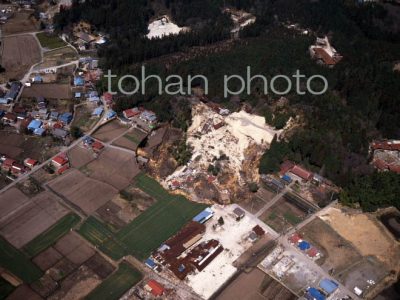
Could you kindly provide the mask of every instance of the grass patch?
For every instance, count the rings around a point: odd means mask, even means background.
[[[6,299],[8,295],[12,293],[14,290],[14,286],[13,286],[8,282],[1,277],[0,278],[0,300]]]
[[[37,280],[42,276],[42,272],[36,265],[32,263],[26,255],[14,247],[1,237],[0,240],[0,265],[14,274],[27,283],[31,283]]]
[[[91,292],[85,299],[88,300],[99,300],[97,299],[106,300],[111,300],[118,299],[130,288],[138,283],[142,278],[142,274],[136,269],[126,263],[121,263],[117,271],[110,276]]]
[[[86,221],[80,228],[78,231],[81,235],[91,243],[99,248],[103,252],[110,257],[117,260],[126,255],[125,246],[118,241],[114,238],[115,234],[112,229],[112,228],[104,224],[95,218],[90,216]]]
[[[276,213],[274,212],[273,212],[269,215],[268,219],[271,220],[271,221],[276,219],[277,217]]]
[[[49,35],[43,32],[39,33],[37,33],[36,36],[37,37],[39,41],[41,46],[44,48],[53,49],[62,47],[67,45],[62,39],[55,35]]]
[[[139,145],[141,142],[138,137],[131,133],[127,133],[129,134],[124,135],[124,137],[136,144]]]
[[[52,245],[59,239],[70,231],[70,229],[74,226],[80,221],[80,217],[75,214],[69,214],[65,216],[58,222],[50,228],[38,236],[26,245],[23,248],[26,253],[31,257],[35,256],[47,248]]]
[[[283,216],[290,224],[295,225],[301,222],[301,219],[295,215],[294,215],[290,213],[285,213]]]

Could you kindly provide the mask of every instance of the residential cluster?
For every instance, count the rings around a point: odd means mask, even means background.
[[[371,144],[372,164],[374,167],[380,171],[390,171],[395,173],[400,174],[400,140],[384,140],[382,141],[375,141]]]

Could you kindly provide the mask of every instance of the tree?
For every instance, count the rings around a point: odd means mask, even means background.
[[[257,183],[253,182],[252,182],[250,183],[249,184],[249,188],[250,192],[255,193],[258,191],[259,187]]]
[[[80,138],[82,135],[83,134],[81,129],[79,128],[81,127],[75,126],[71,126],[70,133],[73,138],[76,139]]]
[[[218,223],[220,226],[224,225],[224,220],[222,216],[218,219]]]

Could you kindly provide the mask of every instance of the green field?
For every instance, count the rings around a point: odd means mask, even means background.
[[[117,260],[127,254],[125,250],[124,251],[125,246],[115,239],[115,235],[110,229],[110,228],[93,217],[89,217],[86,221],[80,228],[78,231],[81,235],[91,243],[97,246],[100,250],[113,259]]]
[[[62,39],[55,35],[49,35],[43,32],[39,33],[36,34],[41,46],[44,48],[53,49],[62,47],[67,45]]]
[[[14,291],[15,288],[9,283],[7,281],[0,277],[0,300],[6,299],[9,294]]]
[[[80,221],[80,217],[75,214],[69,214],[64,217],[58,222],[50,228],[38,236],[26,245],[24,246],[23,250],[31,257],[35,256],[53,244],[59,239],[67,233]]]
[[[190,202],[185,197],[170,194],[155,180],[145,175],[141,174],[136,177],[136,185],[145,192],[157,200],[157,202],[127,225],[118,232],[114,234],[102,223],[93,218],[89,218],[82,226],[79,233],[92,243],[96,245],[106,254],[114,259],[118,259],[127,254],[132,254],[140,259],[144,259],[148,257],[152,251],[162,244],[163,242],[176,233],[189,221],[206,207],[206,205]]]
[[[31,283],[35,281],[41,277],[42,273],[40,269],[30,261],[28,257],[23,253],[14,247],[1,237],[0,239],[0,265],[12,273],[17,276],[22,280],[27,283]]]
[[[142,278],[142,274],[137,270],[131,266],[126,263],[121,263],[117,271],[110,276],[104,281],[84,299],[91,300],[111,300],[118,299],[130,288],[138,283]]]

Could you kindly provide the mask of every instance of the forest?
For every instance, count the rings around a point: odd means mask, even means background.
[[[57,19],[58,30],[67,30],[68,26],[80,19],[87,20],[97,28],[110,34],[111,41],[99,51],[103,68],[110,68],[118,74],[136,73],[140,64],[145,63],[149,73],[158,74],[164,78],[170,74],[178,74],[185,77],[189,74],[204,74],[211,82],[209,98],[233,110],[238,109],[244,104],[250,105],[255,113],[264,115],[281,127],[288,116],[286,112],[273,119],[269,109],[281,96],[271,94],[263,96],[256,85],[251,95],[240,95],[239,99],[225,99],[223,95],[222,80],[224,74],[244,74],[247,66],[251,66],[254,73],[267,75],[282,74],[291,76],[297,68],[307,75],[322,74],[329,80],[329,90],[324,96],[317,96],[289,94],[290,115],[301,115],[305,123],[287,139],[274,141],[260,162],[260,173],[275,171],[283,160],[291,159],[323,175],[345,188],[346,203],[365,202],[367,210],[380,205],[388,205],[387,200],[375,202],[359,197],[358,191],[364,187],[371,191],[374,182],[395,182],[396,179],[387,179],[385,174],[375,174],[369,164],[368,145],[373,138],[400,138],[400,72],[393,71],[394,64],[400,60],[400,33],[397,26],[400,22],[390,11],[400,7],[371,3],[360,5],[355,1],[260,0],[229,1],[207,0],[156,0],[170,11],[172,19],[181,26],[190,26],[194,29],[189,33],[157,40],[148,40],[144,38],[149,20],[157,14],[152,1],[98,0],[77,4],[70,10],[61,12]],[[239,39],[227,50],[196,57],[168,66],[161,60],[153,61],[149,59],[186,50],[195,46],[205,46],[230,39],[230,19],[220,10],[225,5],[234,6],[253,13],[257,18],[256,23],[243,30]],[[188,104],[177,105],[176,98],[164,95],[158,96],[155,89],[147,94],[121,98],[117,111],[139,103],[155,110],[162,121],[174,121],[175,125],[184,129],[190,121],[190,109]],[[345,57],[333,70],[317,65],[308,55],[308,47],[315,42],[315,37],[329,35],[334,47]],[[282,25],[296,23],[310,31],[312,35],[302,35]]]

